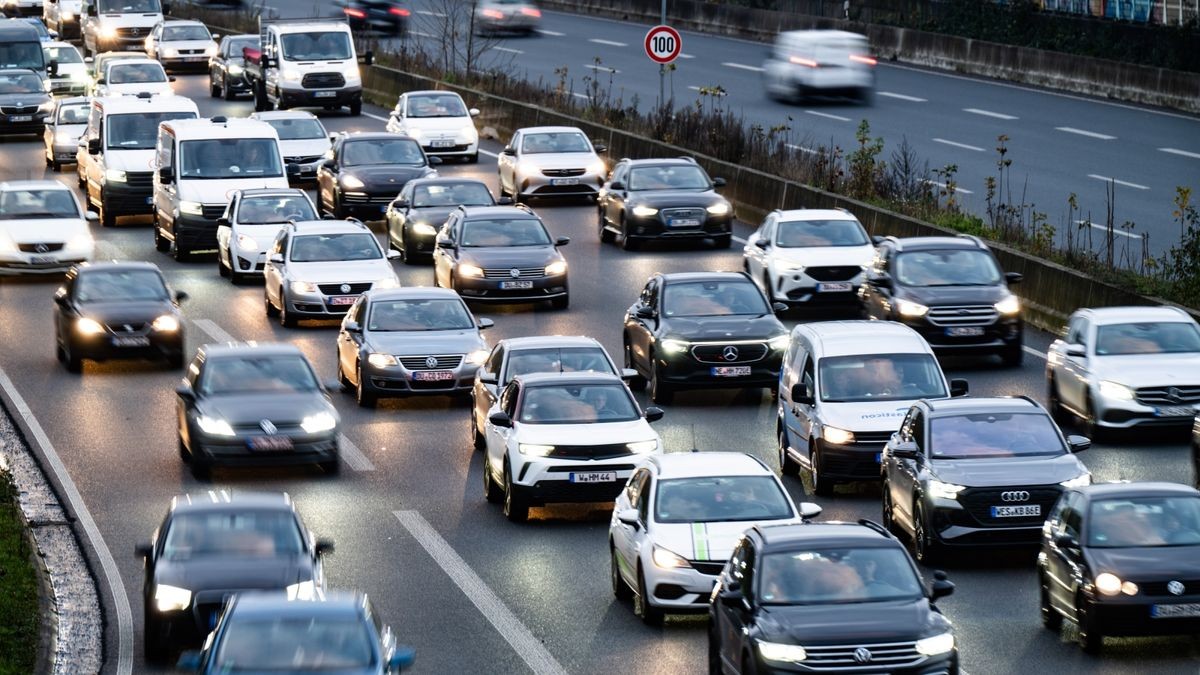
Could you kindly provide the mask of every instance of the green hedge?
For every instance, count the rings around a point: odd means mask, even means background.
[[[0,674],[26,675],[34,672],[39,642],[39,628],[41,619],[39,611],[38,584],[24,522],[17,504],[15,491],[6,473],[0,470]]]

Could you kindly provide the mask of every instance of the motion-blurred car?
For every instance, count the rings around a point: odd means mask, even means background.
[[[86,129],[90,109],[88,97],[73,97],[56,100],[54,112],[45,124],[45,130],[43,135],[46,164],[55,171],[61,171],[63,163],[75,163],[79,143]]]
[[[619,234],[624,250],[635,250],[646,240],[712,239],[715,248],[729,248],[732,240],[733,209],[728,200],[716,193],[715,189],[726,185],[723,178],[710,179],[707,173],[691,158],[623,160],[614,167],[597,200],[600,236],[601,242],[612,242]]]
[[[598,154],[608,151],[605,145],[591,142],[580,129],[573,127],[531,127],[518,130],[497,159],[500,196],[510,196],[518,203],[534,197],[577,196],[595,198],[604,183],[608,168]]]
[[[286,163],[299,167],[294,175],[289,171],[289,182],[294,183],[315,181],[318,168],[331,146],[328,132],[318,118],[310,112],[297,110],[257,112],[250,115],[251,119],[262,121],[274,128],[278,135],[280,150]]]
[[[253,93],[245,74],[245,60],[243,48],[259,49],[260,39],[258,35],[230,35],[221,40],[218,50],[209,60],[210,96],[231,100],[240,94]]]
[[[768,97],[798,103],[813,95],[847,95],[855,97],[863,104],[870,105],[873,99],[876,59],[870,55],[870,46],[866,36],[844,31],[819,29],[787,31],[778,35],[769,57],[763,66],[763,79]]]
[[[335,0],[335,4],[342,8],[342,13],[354,31],[375,31],[398,36],[402,36],[406,33],[412,13],[407,3],[394,0]]]
[[[50,42],[45,45],[45,49],[47,60],[51,65],[48,70],[52,94],[56,96],[81,96],[85,94],[92,79],[87,71],[87,67],[77,49],[71,44],[64,42]]]
[[[41,133],[46,119],[50,116],[54,108],[54,103],[48,93],[41,77],[35,71],[23,69],[1,69],[0,74],[0,108],[3,112],[0,116],[0,136]]]
[[[82,209],[70,188],[57,181],[51,180],[39,181],[22,181],[0,182],[0,275],[25,274],[62,274],[73,265],[90,260],[94,252],[94,241],[87,224],[98,216]]]
[[[436,237],[452,211],[459,206],[490,206],[498,204],[511,204],[511,200],[504,198],[497,202],[484,182],[468,178],[431,177],[415,179],[408,182],[385,212],[389,249],[401,251],[406,264],[413,264],[432,255]]]
[[[317,220],[315,208],[304,191],[292,188],[264,188],[260,189],[234,191],[223,216],[218,219],[217,237],[218,255],[218,270],[221,276],[228,276],[235,285],[248,276],[262,276],[268,256],[279,231],[287,222]]]
[[[445,158],[458,157],[469,163],[477,163],[479,138],[473,118],[481,114],[477,108],[468,109],[460,95],[452,91],[431,90],[407,92],[401,95],[394,109],[390,112],[386,127],[387,131],[411,137],[418,141],[427,155],[436,155]]]
[[[385,210],[409,180],[438,175],[434,166],[442,163],[439,157],[427,157],[415,139],[386,132],[364,133],[357,132],[352,134],[339,134],[317,172],[318,206],[322,214],[329,214],[336,218],[354,217],[371,221],[381,219]]]
[[[151,58],[157,60],[167,69],[175,70],[207,68],[209,59],[217,54],[218,50],[216,42],[221,36],[212,34],[203,23],[196,21],[176,21],[172,20],[158,24],[145,39],[145,52]]]
[[[541,21],[541,11],[533,3],[526,0],[481,0],[475,4],[474,15],[474,24],[477,34],[490,35],[500,33],[516,33],[528,35],[534,35]]]

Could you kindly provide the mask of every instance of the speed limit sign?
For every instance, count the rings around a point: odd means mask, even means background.
[[[653,61],[660,64],[669,64],[679,57],[682,47],[682,41],[679,33],[674,28],[664,25],[658,25],[649,30],[645,37],[644,45],[647,56]]]

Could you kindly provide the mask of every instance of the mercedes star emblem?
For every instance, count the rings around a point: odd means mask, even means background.
[[[520,270],[516,268],[512,268],[509,273],[511,277],[515,279],[520,277]]]
[[[871,662],[873,658],[873,655],[871,651],[865,647],[856,648],[853,653],[854,662],[861,664],[866,664]]]
[[[343,293],[348,293],[351,291],[351,287],[349,284],[343,283],[339,288],[339,290]]]
[[[265,419],[261,420],[259,425],[263,431],[269,435],[273,435],[277,432],[277,428],[270,420]]]
[[[1167,590],[1172,594],[1176,596],[1183,595],[1186,589],[1183,583],[1177,580],[1173,580],[1167,583]]]
[[[426,367],[432,369],[436,367],[438,362],[436,358],[432,356],[428,356],[425,360]]]
[[[123,324],[123,327],[126,332],[133,332],[134,328],[129,324]]]
[[[1171,402],[1176,403],[1182,402],[1182,397],[1181,392],[1178,387],[1169,387],[1168,390],[1168,396]]]
[[[733,346],[726,346],[722,352],[722,356],[724,360],[729,361],[733,361],[738,358],[739,352],[737,348]]]
[[[1030,498],[1030,493],[1027,491],[1019,490],[1017,491],[1009,491],[1001,492],[1000,497],[1003,502],[1019,502],[1028,501]]]

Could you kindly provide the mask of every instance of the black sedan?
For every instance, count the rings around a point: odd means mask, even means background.
[[[625,367],[634,369],[640,374],[630,385],[644,387],[649,382],[652,400],[657,403],[670,403],[677,388],[777,388],[782,359],[790,334],[775,315],[780,306],[772,307],[756,284],[743,272],[655,274],[647,283],[638,300],[627,310],[624,321]]]
[[[729,248],[732,238],[733,211],[729,201],[716,193],[714,189],[726,185],[723,178],[710,179],[707,173],[691,158],[620,160],[613,169],[597,200],[600,237],[603,242],[612,242],[620,235],[623,249],[630,250],[638,248],[642,242],[654,239],[670,240],[711,238],[717,248]]]
[[[53,110],[54,106],[52,98],[47,92],[42,79],[35,71],[23,69],[2,69],[0,73],[0,135],[27,134],[41,134],[44,130],[44,123]]]
[[[232,100],[238,95],[251,93],[250,85],[245,76],[244,48],[258,49],[260,45],[260,36],[251,34],[226,36],[222,39],[217,53],[209,59],[209,79],[211,96]]]
[[[343,14],[355,32],[365,31],[375,31],[400,36],[405,35],[412,12],[405,3],[388,0],[337,0],[336,4],[341,6]]]
[[[410,180],[401,191],[398,197],[389,205],[385,214],[387,225],[389,248],[403,252],[405,264],[414,264],[424,257],[432,254],[436,236],[453,210],[459,206],[490,206],[498,204],[511,204],[511,199],[505,197],[497,201],[484,182],[475,179],[434,177]]]
[[[290,598],[313,598],[324,586],[321,556],[333,550],[331,541],[316,539],[305,526],[287,494],[211,492],[176,497],[152,541],[137,547],[137,554],[144,559],[144,652],[148,661],[161,661],[172,649],[199,643],[215,625],[218,614],[230,594],[251,590],[278,591]]]
[[[190,463],[193,475],[200,480],[207,480],[214,465],[244,466],[317,463],[326,473],[336,474],[340,467],[338,442],[339,420],[326,388],[319,382],[311,365],[297,347],[283,344],[230,344],[206,345],[199,350],[182,385],[178,389],[177,421],[181,459]]]
[[[188,297],[184,292],[171,293],[159,269],[151,263],[137,262],[82,263],[68,271],[64,283],[55,293],[56,356],[69,372],[80,373],[84,359],[101,360],[132,358],[165,359],[173,369],[183,366],[184,333],[178,304]]]
[[[414,179],[435,176],[438,172],[432,167],[441,163],[439,157],[427,157],[417,140],[389,132],[341,134],[336,136],[331,149],[332,158],[325,160],[317,172],[319,211],[339,219],[354,217],[366,221],[379,220],[407,182]]]
[[[1135,636],[1181,634],[1200,634],[1200,491],[1170,482],[1098,484],[1065,491],[1045,523],[1038,561],[1041,616],[1045,627],[1058,632],[1064,618],[1078,624],[1078,641],[1085,652],[1100,652],[1105,636]]]

